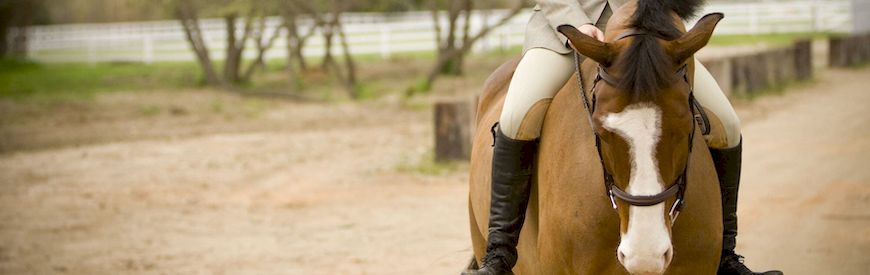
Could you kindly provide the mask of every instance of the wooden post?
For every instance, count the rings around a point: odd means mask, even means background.
[[[785,48],[781,51],[781,55],[782,61],[778,63],[784,68],[783,70],[784,78],[789,82],[795,81],[797,78],[796,73],[797,75],[797,70],[796,65],[797,63],[795,54],[796,50],[793,45]]]
[[[752,55],[748,55],[743,59],[748,59],[745,65],[747,65],[746,71],[748,72],[747,90],[748,94],[753,94],[768,88],[770,85],[770,73],[768,59],[768,52],[760,52]]]
[[[471,145],[471,106],[470,102],[464,100],[462,101],[440,102],[435,104],[435,157],[436,161],[462,160],[466,160],[470,159]]]
[[[795,78],[799,81],[811,79],[813,74],[812,41],[809,39],[802,39],[798,40],[794,43],[794,47],[793,56],[794,58]]]
[[[843,67],[847,66],[847,61],[846,59],[848,55],[846,51],[847,38],[840,36],[836,36],[829,39],[829,67]]]
[[[845,50],[846,57],[846,61],[845,66],[854,66],[858,64],[858,59],[857,50],[859,46],[857,41],[856,36],[850,36],[846,37]]]
[[[716,81],[726,96],[729,97],[733,95],[732,88],[732,77],[731,62],[727,59],[722,58],[718,58],[702,62]]]
[[[861,44],[864,45],[864,55],[865,59],[864,60],[865,62],[869,60],[870,60],[870,33],[866,33],[862,36],[864,37],[864,42]]]
[[[779,49],[776,51],[775,60],[770,61],[774,63],[772,65],[776,67],[776,85],[783,86],[793,81],[797,78],[796,75],[796,68],[795,49],[793,46]]]
[[[731,83],[732,95],[744,95],[748,94],[749,86],[748,88],[749,76],[750,73],[748,69],[749,66],[746,61],[746,60],[750,59],[745,56],[733,56],[728,59],[730,64],[731,70]]]
[[[862,64],[866,62],[870,59],[870,44],[870,34],[862,34],[856,36],[858,45],[858,55],[859,59],[857,63]]]
[[[855,59],[854,61],[855,65],[862,64],[866,62],[870,59],[870,34],[861,34],[854,36],[855,42],[854,40],[855,46]]]
[[[782,56],[783,50],[778,48],[774,48],[767,51],[763,54],[766,56],[768,69],[768,88],[773,87],[778,87],[782,85],[787,82],[787,79],[785,70],[788,65],[784,64]]]

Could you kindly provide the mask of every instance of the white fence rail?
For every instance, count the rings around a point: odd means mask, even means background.
[[[28,48],[30,57],[36,60],[47,62],[94,62],[117,61],[153,62],[193,60],[194,56],[190,50],[181,27],[177,21],[154,21],[148,22],[35,26],[30,28]],[[780,2],[737,3],[718,2],[705,7],[704,12],[724,12],[726,17],[717,29],[716,34],[750,34],[800,32],[849,32],[852,26],[849,0],[796,0]],[[351,51],[356,55],[376,55],[386,58],[395,53],[429,51],[435,50],[433,21],[429,12],[409,12],[394,14],[366,13],[348,13],[342,17],[347,33]],[[476,50],[487,50],[522,45],[524,26],[532,11],[527,10],[490,34],[478,44]],[[214,59],[222,60],[226,34],[224,22],[219,19],[201,20],[203,33]],[[492,11],[475,11],[472,15],[472,31],[476,32],[484,23],[493,24],[506,12],[502,10]],[[303,51],[306,56],[323,56],[325,43],[321,36],[315,34],[309,41]],[[282,35],[268,53],[267,58],[286,58],[287,39]],[[279,17],[267,19],[266,37],[281,24]],[[246,57],[251,58],[255,55],[254,48],[250,44],[245,53]],[[302,29],[311,24],[310,20],[301,20]],[[334,43],[335,51],[339,51],[339,43]]]

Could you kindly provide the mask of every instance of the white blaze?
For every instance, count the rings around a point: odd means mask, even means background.
[[[664,189],[655,157],[655,149],[661,134],[661,112],[656,106],[649,104],[635,104],[627,107],[621,112],[608,115],[603,119],[603,127],[621,136],[628,144],[630,148],[631,171],[629,184],[626,192],[632,195],[654,195],[660,193]],[[669,232],[663,216],[664,203],[651,206],[643,207],[629,206],[628,228],[622,236],[618,251],[625,257],[621,259],[628,272],[639,274],[644,274],[648,273],[657,274],[663,273],[670,259],[665,254],[671,250],[671,242]]]

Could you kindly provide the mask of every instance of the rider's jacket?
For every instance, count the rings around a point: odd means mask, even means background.
[[[533,14],[527,26],[524,49],[539,48],[546,48],[564,54],[570,53],[571,49],[566,46],[567,38],[556,31],[556,28],[561,25],[568,24],[575,27],[579,27],[585,24],[596,24],[604,11],[608,3],[611,10],[614,10],[630,0],[536,0],[537,4],[534,8]]]

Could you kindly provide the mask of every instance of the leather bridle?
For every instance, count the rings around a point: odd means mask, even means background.
[[[688,152],[685,166],[673,185],[658,194],[638,196],[627,193],[614,184],[613,176],[607,169],[605,165],[601,147],[601,138],[595,130],[592,117],[596,106],[596,87],[601,80],[614,87],[618,84],[618,80],[607,72],[599,62],[597,69],[597,73],[590,91],[592,98],[591,102],[587,97],[580,69],[580,55],[575,51],[575,66],[584,107],[592,132],[595,136],[595,144],[602,167],[606,193],[609,198],[614,209],[618,211],[617,198],[633,206],[653,206],[664,202],[670,198],[675,196],[675,201],[669,212],[672,223],[676,220],[685,203],[685,194],[687,187],[687,173],[693,145],[696,123],[702,125],[702,134],[708,134],[710,130],[708,126],[706,114],[694,98],[692,86],[688,76],[688,64],[684,64],[674,73],[683,79],[689,86],[689,98],[688,103],[694,117],[688,143]],[[618,35],[616,40],[639,35],[653,35],[640,30],[631,29]]]

